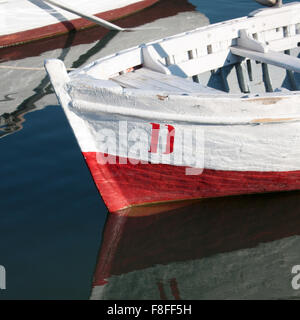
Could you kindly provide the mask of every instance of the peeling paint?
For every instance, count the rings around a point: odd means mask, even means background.
[[[276,118],[278,119],[274,118],[263,118],[259,119],[255,119],[250,122],[253,123],[273,123],[284,122],[299,121],[300,119],[300,118]]]
[[[259,98],[249,99],[245,101],[249,102],[253,102],[255,103],[260,102],[264,105],[270,105],[275,104],[280,101],[286,98],[287,97],[261,97]]]
[[[166,100],[170,97],[167,95],[165,96],[161,95],[157,95],[158,99],[162,101]]]

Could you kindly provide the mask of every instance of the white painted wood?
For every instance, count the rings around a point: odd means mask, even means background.
[[[172,74],[180,76],[189,77],[210,70],[216,69],[227,65],[236,63],[241,61],[238,57],[231,55],[230,50],[233,54],[233,51],[230,49],[234,47],[228,47],[226,50],[204,56],[194,60],[187,60],[178,64],[173,64],[168,67]],[[295,36],[297,37],[285,38],[278,40],[273,41],[267,45],[260,46],[259,42],[255,41],[256,46],[251,47],[258,48],[267,52],[269,48],[277,51],[281,51],[286,50],[290,48],[296,47],[300,40],[300,35]],[[249,42],[242,42],[244,46],[246,45],[251,46]],[[291,61],[292,60],[296,61],[295,58],[291,57]]]
[[[300,164],[299,154],[300,128],[299,122],[295,122],[279,120],[263,125],[249,125],[260,122],[254,122],[252,111],[252,119],[248,124],[233,122],[237,120],[246,119],[248,111],[253,107],[257,116],[271,112],[273,117],[279,113],[291,116],[289,105],[299,104],[299,97],[294,100],[283,100],[273,105],[268,105],[269,100],[265,99],[266,105],[258,99],[256,101],[236,99],[236,101],[216,98],[204,99],[194,97],[176,96],[169,95],[162,100],[158,97],[158,93],[150,95],[138,90],[141,94],[136,96],[133,91],[126,91],[126,95],[106,95],[104,99],[94,102],[88,102],[82,99],[78,100],[72,98],[72,104],[67,106],[71,112],[81,117],[84,121],[84,127],[76,127],[78,139],[81,141],[81,135],[88,131],[93,138],[95,145],[93,149],[81,142],[82,152],[104,152],[106,146],[101,143],[99,133],[110,132],[112,137],[117,137],[116,145],[119,145],[119,129],[120,121],[126,121],[129,132],[136,130],[144,134],[140,136],[139,143],[148,151],[151,134],[151,122],[172,124],[176,132],[183,132],[192,128],[200,130],[205,136],[205,168],[221,170],[253,171],[276,171],[299,170]],[[149,160],[149,153],[145,152],[140,157],[131,153],[131,157],[145,161]],[[124,150],[116,150],[117,155],[124,156]],[[171,158],[171,164],[180,165],[175,159]],[[161,163],[168,163],[166,158],[159,161]],[[226,114],[226,108],[231,110]],[[173,148],[177,148],[176,141]],[[222,119],[223,122],[215,122]]]
[[[57,94],[72,126],[81,147],[82,151],[105,152],[99,140],[99,133],[103,129],[117,137],[120,120],[129,123],[132,129],[144,130],[145,135],[141,135],[141,143],[145,148],[144,158],[149,156],[149,141],[148,134],[151,130],[151,122],[170,124],[177,130],[199,129],[205,134],[205,156],[204,167],[217,170],[258,171],[287,171],[300,169],[300,95],[298,91],[235,95],[223,93],[194,92],[195,84],[187,88],[188,80],[180,81],[175,77],[163,73],[167,69],[173,75],[188,77],[242,61],[243,56],[296,71],[300,71],[299,59],[272,51],[260,52],[238,47],[240,30],[244,29],[257,40],[267,45],[269,38],[274,42],[294,36],[285,27],[291,25],[300,24],[300,5],[297,3],[289,6],[287,10],[277,9],[266,15],[241,18],[203,28],[146,44],[147,49],[137,48],[130,49],[97,61],[68,75],[70,79],[63,85],[57,84],[54,78],[64,71],[54,63],[48,70]],[[109,77],[128,87],[128,80],[131,88],[123,88],[113,84]],[[152,64],[152,69],[162,65],[155,73],[144,69]],[[127,69],[137,66],[142,69],[127,73]],[[150,61],[142,54],[142,50],[149,53]],[[166,158],[158,160],[158,163],[166,163]],[[124,156],[117,149],[113,154]],[[177,165],[177,160],[173,159],[170,164]],[[274,32],[279,28],[280,37]],[[206,54],[202,55],[205,48]]]
[[[282,51],[293,48],[297,47],[298,43],[300,43],[300,34],[298,34],[293,36],[279,39],[277,40],[269,41],[268,44],[269,49],[275,51]]]
[[[281,88],[277,88],[273,91],[276,92],[286,92],[286,93],[290,91],[291,90],[285,89],[287,88],[279,87]]]
[[[293,11],[293,15],[291,15],[291,11],[280,12],[273,15],[273,16],[269,14],[268,16],[247,18],[246,17],[228,21],[225,23],[220,23],[201,28],[182,34],[167,38],[155,43],[156,46],[159,47],[163,57],[176,54],[180,51],[186,51],[199,47],[210,45],[213,43],[222,42],[239,38],[239,31],[243,29],[247,30],[250,33],[259,33],[266,30],[270,30],[294,24],[300,23],[300,6],[298,2],[289,8]],[[178,45],[178,40],[180,40],[180,48]],[[269,41],[268,37],[266,37],[265,41]],[[266,10],[272,10],[271,8]]]
[[[130,72],[114,78],[112,80],[124,86],[138,89],[149,90],[157,90],[161,91],[185,93],[209,93],[214,94],[223,92],[194,82],[183,78],[172,75],[168,75],[156,72],[146,68],[142,68],[132,72]]]
[[[107,57],[98,60],[90,64],[85,68],[80,69],[74,71],[74,75],[87,74],[95,78],[102,79],[107,79],[114,76],[118,75],[118,73],[122,71],[126,71],[128,68],[135,67],[143,63],[141,48],[135,47]]]
[[[268,48],[266,44],[260,42],[250,37],[246,29],[241,29],[239,38],[237,40],[237,46],[240,47],[255,51],[261,52],[264,53],[268,52]]]
[[[87,130],[84,119],[79,116],[70,109],[71,103],[71,96],[67,93],[66,88],[66,84],[70,82],[70,78],[68,74],[62,61],[55,59],[50,59],[45,61],[45,68],[49,76],[50,80],[53,85],[58,100],[61,105],[70,124],[76,137],[81,149],[87,148],[92,150],[96,148],[95,142],[89,130]],[[82,128],[79,131],[78,128]]]
[[[132,72],[118,77],[112,78],[112,80],[126,88],[131,88],[147,90],[157,91],[168,92],[177,93],[188,92],[185,90],[181,90],[180,88],[170,85],[167,81],[165,82],[161,82],[144,76],[138,73]]]
[[[190,77],[194,75],[202,73],[207,71],[212,70],[228,65],[236,63],[241,61],[240,57],[235,56],[230,53],[230,49],[225,51],[222,51],[214,54],[210,54],[196,59],[186,61],[179,64],[175,64],[168,66],[168,68],[172,74],[183,77]]]
[[[240,47],[231,47],[231,52],[236,55],[246,58],[248,58],[279,67],[296,72],[300,72],[300,59],[292,56],[272,51],[267,52],[269,53],[264,53],[251,50]]]
[[[245,30],[249,36],[253,35],[264,42],[256,45],[264,47],[267,45],[272,50],[279,51],[286,50],[294,47],[298,44],[300,35],[295,31],[299,29],[296,25],[300,24],[300,4],[296,3],[289,6],[289,10],[283,10],[279,9],[275,12],[266,16],[256,16],[249,18],[245,17],[197,29],[150,43],[142,46],[142,53],[141,62],[137,61],[137,56],[133,54],[129,60],[123,55],[124,63],[120,61],[119,57],[114,57],[114,64],[108,60],[109,68],[104,60],[98,62],[102,64],[102,71],[96,67],[99,77],[109,78],[120,72],[144,62],[144,66],[156,71],[166,73],[170,72],[178,76],[189,77],[224,66],[242,61],[238,57],[231,54],[230,47],[237,45],[240,36],[241,30]],[[286,26],[295,32],[287,32],[288,37],[284,37],[283,28]],[[88,72],[95,73],[91,66],[87,66]],[[193,57],[195,59],[190,59],[189,52],[194,52]],[[123,68],[122,64],[126,64]]]
[[[237,63],[235,66],[239,85],[241,92],[245,93],[249,93],[250,92],[250,88],[248,78],[246,71],[246,68],[243,60],[241,63]]]
[[[143,60],[143,64],[145,67],[155,71],[160,72],[166,74],[170,74],[170,72],[166,66],[165,67],[161,61],[161,58],[154,46],[147,46],[143,45],[142,48]]]
[[[163,75],[159,73],[148,70],[145,68],[141,68],[143,69],[136,70],[146,77],[157,81],[163,83],[167,83],[171,86],[177,87],[178,88],[182,91],[184,91],[192,93],[201,93],[199,92],[208,93],[214,93],[212,94],[224,93],[224,92],[211,88],[210,88],[199,83],[196,83],[190,80],[187,80],[181,77],[179,77],[172,75]]]
[[[49,75],[51,82],[56,90],[61,90],[65,83],[69,82],[70,78],[67,72],[64,64],[62,61],[55,59],[52,59],[45,61],[45,67]]]

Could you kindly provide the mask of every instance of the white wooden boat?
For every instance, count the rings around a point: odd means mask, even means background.
[[[47,3],[41,0],[29,1],[31,0],[0,0],[0,11],[1,15],[0,24],[0,47],[3,47],[49,37],[68,32],[73,29],[81,29],[91,26],[93,23],[74,14]],[[78,0],[66,1],[64,2],[76,8],[83,8],[86,13],[107,20],[114,20],[143,9],[157,2],[159,0],[100,0],[92,0],[86,1]]]
[[[300,61],[297,57],[299,51],[297,47],[300,42],[300,2],[294,2],[281,7],[265,8],[251,13],[245,17],[211,25],[135,47],[98,60],[85,67],[68,74],[62,62],[58,60],[47,60],[45,65],[58,98],[68,118],[96,184],[109,210],[113,211],[132,206],[149,203],[253,193],[294,190],[300,188],[300,119],[298,81],[297,74],[300,70]]]

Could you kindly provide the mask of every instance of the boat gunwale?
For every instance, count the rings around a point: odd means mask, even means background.
[[[238,117],[228,117],[228,113],[221,119],[209,117],[204,117],[200,115],[178,114],[173,114],[161,112],[154,110],[147,110],[129,107],[120,107],[103,103],[101,104],[99,98],[97,107],[93,106],[93,102],[85,101],[84,109],[88,112],[101,112],[138,118],[153,119],[159,119],[163,121],[176,121],[207,125],[249,125],[300,122],[300,114],[293,112],[282,114],[282,112],[273,117],[267,117],[258,113],[245,120]],[[231,100],[247,102],[258,102],[263,106],[268,106],[276,104],[279,100],[283,101],[294,98],[299,99],[300,91],[281,92],[277,92],[257,94],[240,94],[222,93],[214,94],[202,93],[196,94],[183,92],[182,94],[167,92],[163,90],[152,91],[140,89],[126,88],[119,86],[120,91],[116,92],[111,91],[102,81],[98,89],[103,91],[101,95],[105,95],[105,91],[110,95],[114,95],[117,99],[122,96],[137,98],[140,96],[151,98],[151,94],[155,100],[165,100],[158,97],[165,95],[169,98],[175,99],[182,98],[187,99],[192,98],[211,99],[218,100],[222,99],[228,103]],[[80,79],[81,75],[90,76],[89,71],[94,69],[95,67],[100,68],[106,63],[113,64],[116,58],[120,59],[124,55],[129,54],[133,54],[137,55],[137,60],[140,59],[143,65],[143,48],[168,40],[182,38],[191,33],[200,32],[220,26],[236,23],[243,20],[252,19],[248,17],[243,17],[202,27],[186,32],[130,48],[128,48],[114,54],[99,59],[82,68],[73,71],[68,74],[69,79],[66,83],[72,83],[72,80]],[[95,80],[107,81],[107,84],[114,82],[109,78],[95,78],[91,77]],[[59,90],[63,90],[64,94],[68,94],[68,100],[73,101],[65,86]],[[300,12],[300,2],[296,2],[296,7]],[[77,112],[73,102],[73,111]],[[241,111],[241,107],[235,111]],[[81,106],[78,110],[83,108],[80,102]],[[277,104],[280,108],[281,103]]]
[[[210,30],[229,27],[233,27],[241,22],[249,21],[249,19],[257,19],[263,21],[266,17],[266,15],[255,15],[255,12],[269,12],[266,10],[272,10],[272,8],[268,8],[266,9],[260,9],[252,12],[247,16],[242,17],[219,22],[205,26],[203,26],[187,31],[170,36],[162,38],[135,46],[128,48],[122,50],[110,55],[101,58],[94,61],[79,69],[70,72],[70,76],[77,75],[90,71],[104,63],[114,63],[113,60],[129,53],[133,53],[135,50],[137,55],[140,55],[141,64],[143,64],[143,48],[169,43],[173,41],[177,41],[181,40],[186,41],[185,39],[187,36],[191,36],[198,35],[202,41],[200,34],[211,31]],[[286,4],[283,7],[274,9],[274,15],[279,14],[289,14],[291,10],[288,6],[295,6],[295,10],[300,10],[300,3],[299,1]],[[278,28],[281,28],[286,24],[280,21],[278,23]],[[255,29],[258,27],[254,23],[251,28],[255,28],[254,32],[259,32]],[[230,53],[230,45],[228,48],[222,51]],[[169,52],[165,56],[161,56],[161,58],[164,58],[173,52]],[[233,30],[238,34],[241,29]],[[218,42],[218,40],[211,40],[212,43]],[[229,37],[232,41],[237,38]],[[209,34],[205,35],[209,38],[212,36]],[[235,62],[226,64],[227,65],[235,64]],[[112,74],[105,78],[109,78],[114,75]],[[201,55],[198,59],[204,58]],[[265,28],[260,31],[265,30],[269,30]],[[197,58],[189,60],[191,61],[197,59]],[[119,70],[120,72],[124,70]],[[299,35],[300,38],[300,34],[295,34]],[[208,56],[209,54],[204,55]],[[242,58],[239,59],[242,61]],[[299,21],[300,24],[300,18]]]

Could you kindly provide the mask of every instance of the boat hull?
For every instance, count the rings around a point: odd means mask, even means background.
[[[294,190],[300,189],[300,124],[298,112],[299,96],[274,93],[256,97],[246,97],[215,95],[200,96],[144,92],[140,94],[135,90],[124,90],[119,86],[105,80],[94,80],[82,77],[78,81],[76,72],[71,80],[62,63],[56,60],[46,61],[46,68],[56,89],[56,93],[70,123],[102,198],[111,212],[135,205],[192,199],[219,197],[236,195]]]
[[[96,99],[98,102],[84,101],[85,89],[80,86],[81,90],[70,89],[69,93],[72,97],[72,105],[65,110],[97,187],[109,210],[113,212],[127,207],[152,203],[270,192],[296,190],[300,188],[300,160],[299,156],[300,124],[294,113],[299,101],[297,96],[287,97],[258,98],[254,104],[252,99],[234,99],[230,101],[215,97],[210,98],[188,97],[172,99],[171,95],[165,100],[149,95],[149,101],[143,96],[120,96],[111,92],[101,101],[91,95],[90,100]],[[214,112],[220,107],[220,113],[227,121],[216,123],[205,123],[208,119],[205,114],[211,114],[210,105]],[[138,119],[139,112],[148,106],[152,108],[151,119],[147,120],[147,113],[143,110],[144,119]],[[121,114],[126,105],[136,106],[132,116]],[[243,110],[243,116],[248,117],[247,111],[254,113],[249,115],[249,120],[240,118],[240,112],[229,113],[231,108],[235,110]],[[202,114],[203,121],[197,124],[197,115]],[[117,114],[109,113],[114,109],[119,103]],[[255,118],[256,110],[259,110],[261,118]],[[169,110],[168,119],[164,117],[164,111]],[[108,113],[103,113],[101,108],[106,108]],[[186,117],[186,112],[190,115],[191,121]],[[273,118],[268,118],[268,113],[273,114]],[[281,118],[282,112],[289,112]],[[183,121],[176,118],[179,114]],[[236,113],[238,118],[233,118]]]
[[[64,65],[58,61],[47,61],[45,65],[60,103],[63,107],[98,188],[109,210],[115,211],[132,206],[160,202],[295,190],[300,188],[300,134],[299,91],[270,90],[264,93],[255,94],[240,88],[243,93],[229,94],[219,90],[212,90],[185,78],[222,67],[224,79],[227,63],[242,67],[239,60],[230,60],[230,46],[239,39],[235,33],[221,52],[220,64],[205,66],[205,61],[215,61],[210,45],[205,47],[206,55],[191,60],[192,50],[185,51],[195,46],[193,39],[203,39],[203,35],[211,38],[209,31],[215,28],[224,36],[226,30],[237,31],[232,25],[240,27],[257,20],[257,26],[263,19],[259,16],[255,20],[248,18],[204,28],[129,49],[96,61],[82,69],[67,75]],[[173,62],[168,61],[183,43],[186,47]],[[278,11],[289,19],[291,15],[288,7]],[[271,16],[269,24],[277,22],[278,16]],[[250,60],[247,68],[250,77],[252,68]],[[293,43],[289,43],[287,48],[293,48]],[[236,74],[244,72],[236,68]],[[266,79],[266,69],[262,76]]]
[[[35,27],[34,29],[29,28],[24,30],[23,31],[0,35],[0,47],[6,47],[23,43],[31,42],[37,40],[51,37],[66,33],[72,30],[78,30],[90,27],[96,24],[90,21],[83,18],[79,18],[77,19],[65,20],[55,23],[51,23],[47,25],[43,25],[39,27]],[[107,11],[101,12],[94,12],[94,15],[102,19],[110,21],[118,19],[126,16],[133,13],[144,9],[152,5],[159,0],[143,0],[141,1],[135,2],[125,6]]]
[[[90,170],[96,185],[109,210],[112,212],[135,205],[142,205],[152,203],[186,200],[227,196],[270,192],[285,191],[300,189],[300,170],[296,171],[272,172],[246,171],[232,171],[204,169],[202,173],[198,175],[187,175],[186,171],[188,167],[163,164],[154,164],[150,163],[146,164],[131,164],[129,159],[123,159],[115,164],[101,164],[97,159],[100,155],[94,152],[84,152],[83,155]]]

